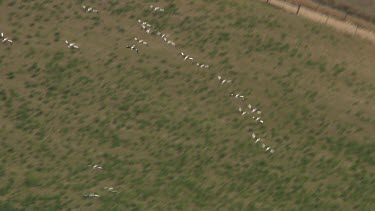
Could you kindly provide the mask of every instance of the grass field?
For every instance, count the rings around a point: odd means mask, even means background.
[[[195,0],[156,1],[145,0],[83,1],[21,0],[15,1],[0,1],[0,30],[15,42],[13,47],[0,43],[0,112],[0,210],[207,210],[374,210],[375,180],[374,156],[375,118],[375,47],[371,43],[339,33],[332,29],[289,14],[257,1]],[[232,92],[245,94],[246,102],[261,108],[265,124],[261,126],[237,112],[240,102],[228,96]],[[138,18],[154,25],[176,42],[176,47],[167,45],[159,38],[142,31],[137,22]],[[276,150],[274,154],[267,153],[251,139],[250,128]],[[210,64],[210,69],[200,69],[176,55],[182,51],[192,56],[199,62]],[[151,47],[139,46],[139,56],[125,47],[134,43],[134,36],[146,40]],[[83,13],[81,3],[99,9],[99,14]],[[165,7],[165,13],[150,13],[149,4]],[[66,48],[64,39],[77,43],[81,49],[76,51]],[[217,75],[234,80],[231,84],[219,85]],[[104,186],[112,186],[121,192],[115,194],[104,191]],[[102,197],[88,199],[81,197],[87,193],[97,193]],[[104,170],[92,170],[88,164],[101,164]]]

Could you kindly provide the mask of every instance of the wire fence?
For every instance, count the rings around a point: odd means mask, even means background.
[[[294,4],[281,0],[261,0],[274,6],[278,7],[293,13],[297,15],[305,17],[315,21],[335,28],[339,30],[368,40],[375,43],[375,35],[372,31],[351,22],[345,20],[341,20],[335,17],[315,11],[311,9],[300,4]]]

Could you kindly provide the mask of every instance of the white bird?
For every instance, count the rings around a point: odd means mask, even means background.
[[[248,107],[250,110],[252,108],[251,104],[249,104]]]
[[[133,46],[128,46],[125,48],[130,48],[131,50],[135,50],[138,54],[139,52],[135,45],[131,45]]]
[[[197,63],[196,62],[196,66],[199,66],[201,64]],[[219,80],[220,80],[220,79],[219,78]]]
[[[142,22],[139,18],[138,21],[138,23],[141,23]]]
[[[138,38],[135,37],[134,40],[137,41],[138,41]]]
[[[256,137],[256,136],[253,132],[252,134],[252,138],[255,139]]]
[[[230,96],[234,96],[234,93],[230,93]]]
[[[154,6],[152,5],[150,5],[151,10]]]
[[[86,6],[84,5],[81,6],[83,7],[81,8],[86,9]]]
[[[98,10],[95,9],[91,12],[95,13],[98,13]]]
[[[216,79],[221,80],[222,79],[220,75],[216,77],[218,78]]]
[[[164,34],[160,37],[162,38],[166,37],[166,34]]]
[[[240,111],[238,112],[242,112],[242,108],[240,106],[238,110]]]
[[[267,146],[264,144],[262,144],[262,148],[265,148]]]
[[[248,112],[245,111],[240,115],[244,115]]]
[[[256,143],[262,140],[259,138],[254,142]]]
[[[84,197],[89,197],[87,198],[96,197],[100,197],[100,195],[92,193],[88,194],[84,194]]]
[[[239,94],[237,94],[236,93],[235,98],[238,98]]]
[[[92,11],[94,9],[92,8],[88,8],[87,11],[88,12]]]
[[[200,67],[201,67],[201,68],[205,66],[203,63]]]
[[[209,68],[209,65],[206,65],[203,67],[208,68]]]
[[[144,41],[142,43],[143,45],[147,45],[148,47],[148,43]]]
[[[164,12],[164,9],[162,8],[159,9],[160,12]]]
[[[146,32],[148,35],[151,31],[151,29],[147,29]]]
[[[274,153],[274,149],[272,149],[271,148],[270,153]]]
[[[170,45],[175,46],[175,43],[173,42],[170,43],[172,44]]]
[[[260,117],[256,118],[256,121],[259,121],[260,118],[258,118]]]
[[[155,7],[154,10],[155,11],[159,10],[161,8],[159,7]]]
[[[243,100],[244,100],[244,96],[243,97],[242,95],[238,97],[241,98]]]
[[[190,57],[188,56],[190,55],[186,55],[184,59],[185,60]]]
[[[257,114],[261,114],[261,111],[257,111]]]
[[[252,111],[253,114],[257,109],[255,107]]]
[[[259,122],[263,124],[264,123],[263,120],[259,120],[261,121]]]
[[[165,37],[162,39],[166,42],[167,42],[167,38]]]
[[[156,34],[158,35],[156,36],[160,36],[161,32],[158,31]]]
[[[98,165],[87,165],[93,168],[91,169],[103,169],[102,166]]]
[[[265,151],[268,152],[266,151],[270,150],[270,147],[267,147]]]
[[[222,80],[221,84],[225,83],[226,82],[225,78],[224,80]]]
[[[114,191],[116,190],[112,187],[104,187],[104,189],[108,190],[110,192],[116,193],[119,191]]]

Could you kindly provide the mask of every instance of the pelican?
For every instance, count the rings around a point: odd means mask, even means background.
[[[88,194],[85,194],[82,196],[90,198],[93,197],[100,197],[100,195],[92,193]]]
[[[259,138],[257,139],[256,139],[255,143],[259,142],[260,141],[262,140]]]
[[[257,109],[255,107],[252,111],[253,114]]]
[[[161,8],[159,7],[155,7],[154,10],[155,11],[159,10]]]
[[[249,104],[248,107],[250,110],[252,108],[251,104]]]
[[[205,66],[203,63],[200,67],[201,67],[201,68]]]
[[[138,21],[138,23],[141,23],[142,22],[139,18]]]
[[[147,29],[146,32],[148,35],[151,31],[151,29]]]
[[[216,79],[221,80],[222,79],[220,75],[216,77],[218,78]]]
[[[243,100],[244,100],[244,96],[243,97],[242,95],[238,97],[241,98]]]
[[[252,138],[255,139],[256,137],[256,136],[253,132],[252,134]]]
[[[240,111],[238,112],[242,112],[242,108],[240,106],[238,110]]]
[[[104,189],[108,190],[110,192],[116,193],[119,191],[115,191],[113,187],[104,187]]]
[[[245,111],[240,115],[244,115],[248,112]]]
[[[238,98],[239,94],[237,94],[236,93],[235,98]]]
[[[144,41],[142,43],[143,45],[147,45],[148,47],[148,43]]]
[[[87,12],[89,12],[93,10],[94,9],[90,7],[90,8],[87,9]]]
[[[135,37],[134,40],[137,41],[138,41],[138,38]]]
[[[256,118],[256,121],[259,121],[260,118],[258,118],[260,117]]]
[[[96,165],[87,165],[93,168],[91,169],[103,169],[102,166]]]
[[[264,123],[263,120],[259,120],[261,121],[259,122],[263,124]]]
[[[186,55],[184,59],[185,60],[190,57],[188,56],[190,55]]]
[[[270,150],[270,147],[267,147],[265,151],[268,152],[266,151]]]
[[[225,78],[224,80],[222,80],[221,84],[225,83],[226,82]]]

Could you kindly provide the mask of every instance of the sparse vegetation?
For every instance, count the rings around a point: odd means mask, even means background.
[[[81,6],[85,1],[0,1],[0,15],[4,32],[15,38],[15,43],[11,48],[0,44],[0,144],[0,210],[260,210],[374,210],[374,176],[375,99],[374,48],[370,43],[341,34],[324,26],[301,19],[257,1],[195,0],[157,2],[167,11],[162,14],[150,14],[147,9],[154,1],[145,0],[111,1],[97,1],[94,6],[100,11],[99,16],[82,12]],[[238,104],[227,96],[232,90],[246,95],[246,100],[262,110],[265,124],[262,128],[237,113]],[[176,47],[168,46],[157,37],[145,34],[137,25],[138,18],[157,26],[172,39],[176,41]],[[248,128],[256,130],[276,150],[273,155],[267,154],[251,140]],[[176,55],[180,51],[187,52],[197,60],[210,64],[210,68],[204,70],[183,61]],[[124,47],[133,42],[134,37],[146,38],[151,47],[140,46],[140,56],[129,51]],[[232,84],[220,86],[215,78],[219,74],[233,80]],[[64,39],[75,41],[81,48],[78,52],[65,47]],[[81,195],[92,192],[99,193],[101,198],[87,199]],[[121,193],[115,194],[102,190],[106,186],[114,186]],[[103,165],[103,170],[94,170],[86,165],[95,163]]]

